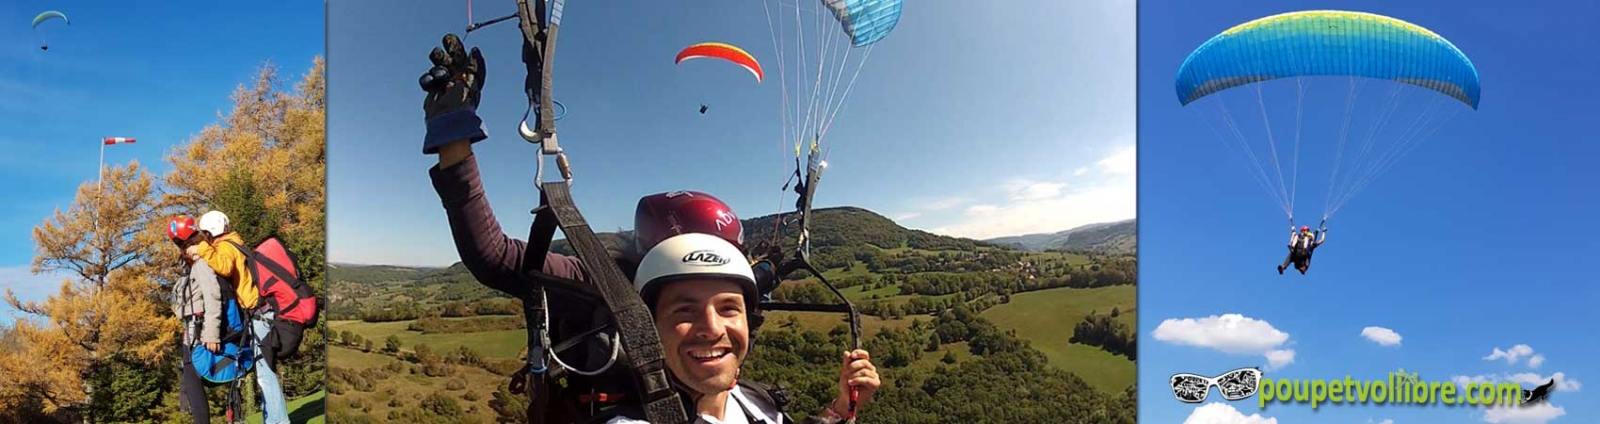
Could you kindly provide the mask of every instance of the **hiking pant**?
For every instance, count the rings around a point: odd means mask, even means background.
[[[270,323],[276,314],[269,311],[252,319],[252,323],[255,340],[256,358],[255,367],[257,380],[260,387],[263,400],[263,424],[286,424],[290,423],[286,407],[286,401],[277,372],[270,368],[265,357],[268,353],[261,345],[271,329]]]
[[[198,375],[190,356],[184,355],[182,359],[183,369],[180,385],[180,392],[183,400],[187,403],[192,420],[196,424],[209,424],[209,407],[205,389],[205,383]]]
[[[1300,264],[1304,263],[1309,259],[1306,251],[1302,249],[1291,249],[1289,254],[1280,266],[1287,269],[1293,262],[1298,268]]]
[[[1309,263],[1311,259],[1311,250],[1294,249],[1289,255],[1281,266],[1281,268],[1288,269],[1291,262],[1297,270],[1304,274],[1309,267]]]

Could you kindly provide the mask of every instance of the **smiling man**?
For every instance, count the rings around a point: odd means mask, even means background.
[[[747,314],[758,300],[758,290],[752,269],[737,248],[721,238],[699,233],[689,233],[668,238],[649,251],[641,262],[633,284],[651,310],[660,336],[666,363],[677,387],[687,398],[698,422],[722,424],[790,423],[794,421],[781,412],[773,397],[759,384],[739,381],[740,367],[749,351],[750,340]],[[840,390],[834,402],[817,417],[807,418],[808,423],[844,422],[849,412],[849,389],[854,386],[859,392],[859,404],[866,404],[881,384],[867,352],[858,350],[841,355]],[[645,423],[636,417],[620,416],[607,423]]]

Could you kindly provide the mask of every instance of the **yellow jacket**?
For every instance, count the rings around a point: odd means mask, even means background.
[[[244,244],[241,236],[234,232],[228,232],[216,239],[216,246],[206,242],[202,242],[197,245],[197,253],[218,275],[230,281],[234,282],[236,295],[241,307],[247,310],[253,309],[259,304],[259,293],[252,279],[251,272],[247,271],[246,255],[228,242]]]

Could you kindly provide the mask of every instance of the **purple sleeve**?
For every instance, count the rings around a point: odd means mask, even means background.
[[[520,271],[527,243],[507,236],[496,219],[485,195],[475,157],[471,156],[448,168],[432,167],[430,177],[446,211],[453,238],[463,264],[481,284],[513,295],[526,288]],[[548,274],[582,281],[586,279],[577,257],[548,253],[542,271]]]

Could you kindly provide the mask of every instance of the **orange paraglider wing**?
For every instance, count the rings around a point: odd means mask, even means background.
[[[678,53],[674,64],[680,64],[687,60],[702,58],[712,58],[725,60],[741,66],[752,73],[760,83],[764,78],[763,70],[760,65],[752,55],[740,48],[729,44],[713,42],[707,42],[689,46]]]

